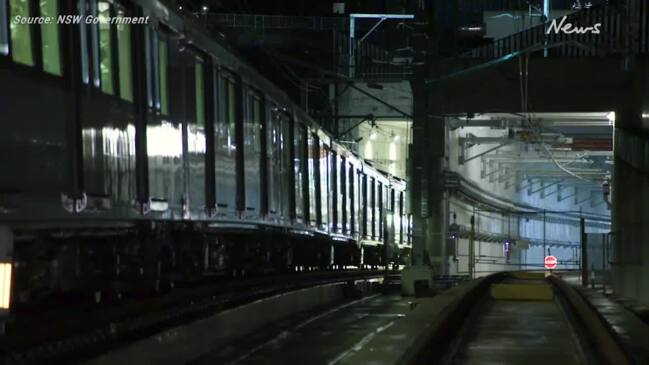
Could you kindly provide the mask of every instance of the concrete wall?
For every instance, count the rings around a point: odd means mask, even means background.
[[[614,289],[618,295],[634,299],[649,306],[649,174],[633,167],[620,158],[616,157],[613,181],[613,202],[614,206],[613,223],[614,240],[613,267],[613,277]]]
[[[391,174],[402,178],[406,178],[406,162],[408,150],[408,145],[411,140],[411,121],[404,119],[398,120],[377,120],[375,128],[366,123],[358,127],[358,138],[363,138],[359,142],[359,155],[366,159],[374,162],[376,167]]]
[[[475,215],[475,232],[480,233],[500,234],[504,237],[516,237],[518,233],[518,220],[513,217],[508,218],[498,213],[474,210],[474,206],[461,201],[451,196],[449,200],[449,221],[470,228],[470,216]],[[475,262],[474,271],[474,277],[484,276],[494,272],[510,270],[519,270],[521,262],[521,250],[515,245],[509,245],[509,255],[505,250],[504,241],[492,242],[475,238],[473,246]],[[454,249],[449,250],[449,258],[448,275],[469,275],[469,269],[471,244],[468,238],[457,238]]]
[[[629,95],[616,111],[617,116],[615,125],[614,146],[615,161],[612,187],[613,210],[612,214],[613,226],[613,260],[612,264],[614,289],[617,295],[635,300],[649,306],[649,99],[649,58],[637,56],[628,60],[632,66],[628,74],[635,81],[629,89]]]

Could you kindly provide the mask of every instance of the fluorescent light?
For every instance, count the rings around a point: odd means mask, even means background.
[[[8,310],[10,305],[11,286],[12,276],[12,264],[5,262],[0,264],[0,309]]]
[[[397,159],[397,151],[395,142],[391,142],[389,145],[389,160],[394,161],[398,160]]]

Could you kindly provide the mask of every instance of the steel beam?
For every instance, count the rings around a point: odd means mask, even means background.
[[[348,133],[362,124],[369,121],[370,122],[374,120],[373,116],[369,115],[367,116],[366,116],[358,122],[344,131],[340,133],[339,134],[337,130],[336,133],[336,139],[339,139],[344,136]]]
[[[552,183],[548,185],[543,185],[543,182],[540,183],[542,184],[541,188],[537,189],[532,191],[533,190],[528,191],[528,195],[532,195],[536,193],[544,190],[549,187],[560,184],[563,180],[559,180],[559,181]]]
[[[376,96],[350,83],[350,87],[358,91],[366,96],[395,111],[410,119],[414,119],[412,115],[403,111],[400,109],[388,103]]]
[[[356,47],[384,21],[388,19],[414,19],[414,15],[408,14],[373,14],[351,13],[349,16],[349,36],[348,59],[348,75],[350,78],[354,76],[355,72],[355,62]],[[376,24],[362,37],[358,43],[356,41],[356,19],[380,19],[378,23]]]
[[[592,196],[593,191],[590,191],[588,197],[580,201],[576,199],[575,205],[579,205],[582,204],[587,201],[591,200],[593,196]]]
[[[482,152],[468,158],[464,158],[464,152],[463,154],[459,156],[460,160],[460,164],[463,164],[470,161],[474,159],[485,155],[512,143],[514,142],[512,141],[507,141],[509,142],[502,143],[485,151]],[[462,146],[463,151],[464,150],[464,146]]]
[[[561,202],[570,198],[575,197],[578,195],[579,191],[577,187],[575,185],[574,189],[574,193],[567,196],[562,196],[559,194],[556,201]]]

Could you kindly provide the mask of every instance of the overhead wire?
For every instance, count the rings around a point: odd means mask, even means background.
[[[598,184],[598,182],[589,178],[582,176],[563,165],[557,160],[552,152],[547,146],[542,137],[542,127],[540,122],[535,122],[534,113],[529,110],[529,55],[519,57],[519,81],[521,97],[521,108],[523,112],[523,121],[526,122],[536,141],[541,147],[555,166],[564,172],[580,180],[590,182],[594,184]]]

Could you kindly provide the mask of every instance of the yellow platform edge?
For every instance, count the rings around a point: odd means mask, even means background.
[[[525,300],[548,301],[553,300],[554,294],[552,287],[548,284],[492,284],[490,288],[490,295],[493,299],[500,300]]]
[[[540,280],[544,279],[547,275],[547,273],[545,272],[533,272],[517,271],[515,272],[511,272],[510,274],[513,278],[523,280]]]

